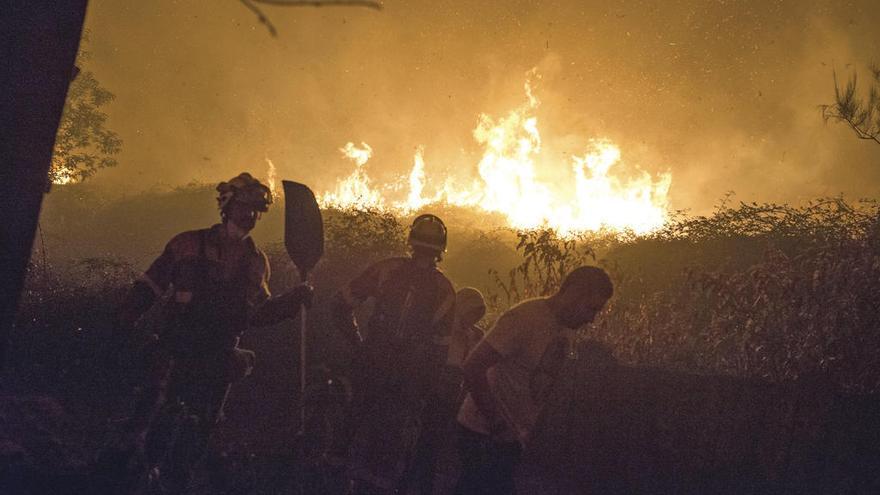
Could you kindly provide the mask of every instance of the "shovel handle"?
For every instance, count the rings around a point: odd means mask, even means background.
[[[305,431],[305,423],[306,417],[304,400],[305,400],[307,381],[307,310],[305,306],[300,307],[300,402],[299,406],[300,414],[300,432],[302,435]]]

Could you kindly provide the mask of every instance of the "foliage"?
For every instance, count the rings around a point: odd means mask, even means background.
[[[718,373],[786,382],[806,374],[822,373],[847,390],[876,391],[880,385],[880,309],[875,300],[880,290],[880,229],[876,202],[851,203],[839,198],[826,198],[801,206],[747,203],[733,204],[729,197],[711,215],[700,217],[677,216],[675,221],[660,231],[646,236],[561,238],[548,230],[514,232],[466,230],[450,224],[450,252],[442,265],[457,286],[479,284],[477,274],[485,274],[485,285],[479,286],[490,298],[490,317],[522,299],[554,293],[565,273],[578,265],[598,263],[609,271],[615,284],[615,295],[604,314],[583,335],[605,342],[624,363],[712,374]],[[113,313],[113,303],[130,278],[126,263],[135,258],[141,270],[175,231],[198,227],[216,217],[208,187],[194,187],[99,205],[64,194],[50,200],[47,213],[63,210],[64,215],[46,220],[50,262],[61,259],[59,250],[75,250],[80,261],[66,269],[60,264],[34,268],[22,305],[18,332],[51,332],[49,341],[74,328],[91,328],[88,322]],[[401,220],[387,213],[325,210],[326,255],[313,274],[318,303],[310,315],[314,338],[333,340],[323,301],[372,262],[404,253],[406,230]],[[299,281],[280,239],[283,214],[271,210],[258,229],[272,266],[272,291],[278,295]],[[142,252],[128,251],[125,260],[109,259],[73,243],[113,245],[139,246]],[[188,218],[169,217],[171,211],[187,211]],[[66,214],[82,210],[75,223]],[[68,229],[59,233],[59,221]]]
[[[834,73],[835,103],[820,106],[824,120],[833,120],[845,123],[853,130],[858,138],[870,140],[880,144],[880,66],[872,65],[870,71],[873,78],[866,100],[859,96],[857,74],[853,73],[847,82],[845,88],[839,85],[836,72]]]
[[[619,247],[609,255],[608,266],[616,285],[616,294],[610,309],[595,329],[596,335],[611,345],[623,361],[705,373],[720,373],[782,381],[820,371],[846,390],[875,391],[880,383],[880,335],[876,334],[880,310],[873,301],[880,286],[880,238],[878,234],[878,206],[871,202],[853,206],[838,198],[820,201],[798,208],[782,205],[741,204],[738,208],[721,207],[712,217],[683,220],[650,239]],[[660,271],[664,277],[650,277]]]
[[[397,218],[389,213],[377,211],[366,211],[329,209],[323,212],[325,227],[325,256],[317,268],[316,279],[320,279],[323,285],[337,288],[355,276],[372,263],[391,256],[400,256],[405,254],[405,230]]]
[[[880,389],[880,310],[875,303],[880,284],[880,206],[867,200],[852,205],[841,198],[824,198],[799,207],[771,204],[743,203],[731,207],[729,197],[709,216],[691,217],[681,216],[658,232],[641,237],[621,238],[615,243],[602,238],[560,239],[550,231],[517,232],[521,262],[503,278],[494,269],[492,273],[500,293],[490,292],[490,300],[496,312],[525,298],[551,294],[558,288],[562,276],[576,266],[595,260],[594,245],[608,249],[600,262],[609,271],[615,284],[615,295],[603,317],[581,335],[606,343],[622,362],[692,372],[764,378],[773,381],[789,381],[805,374],[822,373],[843,389],[866,392]]]
[[[70,84],[57,134],[49,175],[49,180],[53,183],[81,182],[95,174],[98,169],[116,166],[118,161],[113,157],[121,151],[122,141],[115,132],[105,127],[107,116],[101,108],[114,99],[114,95],[99,83],[92,72],[82,68],[91,55],[82,47],[76,58],[76,65],[80,70]],[[87,45],[88,35],[83,37],[82,45]]]
[[[327,253],[329,257],[340,256],[351,257],[352,255],[370,260],[377,260],[393,254],[399,255],[403,253],[405,242],[405,229],[398,219],[391,213],[372,210],[367,211],[357,210],[349,210],[329,209],[324,211],[326,241],[328,248]]]
[[[15,376],[38,382],[27,384],[34,389],[46,388],[71,393],[94,394],[96,383],[123,377],[109,377],[104,362],[97,358],[108,347],[117,330],[114,326],[116,312],[128,287],[138,274],[127,261],[113,258],[88,258],[69,265],[59,266],[42,262],[30,264],[15,326],[10,338],[15,350],[9,354],[9,368],[22,370],[23,374],[11,373]]]
[[[563,275],[579,264],[596,262],[610,272],[616,293],[594,325],[581,330],[581,338],[597,340],[604,346],[582,347],[577,360],[568,360],[559,387],[561,441],[552,445],[553,463],[572,469],[592,461],[566,445],[591,445],[598,451],[610,450],[588,439],[626,438],[634,443],[610,451],[668,453],[684,466],[675,476],[694,475],[702,482],[718,474],[707,468],[743,458],[755,439],[738,441],[744,432],[772,433],[759,453],[767,465],[795,463],[822,429],[832,404],[824,384],[804,395],[788,383],[805,376],[824,376],[841,391],[876,393],[880,388],[880,234],[880,207],[874,202],[849,203],[836,197],[798,206],[731,202],[729,197],[711,215],[700,217],[677,216],[665,229],[647,236],[560,238],[551,231],[481,231],[450,224],[450,251],[443,265],[459,287],[466,277],[492,269],[486,287],[496,312],[522,299],[554,293]],[[112,367],[105,360],[113,340],[115,311],[135,275],[132,259],[149,261],[173,234],[185,228],[197,228],[217,219],[210,186],[195,186],[101,202],[80,184],[49,196],[43,220],[48,233],[58,241],[50,245],[48,262],[31,266],[11,342],[4,391],[49,393],[74,411],[76,444],[89,459],[107,428],[107,417],[124,416],[132,403],[126,392],[138,381],[136,342],[114,357],[127,365]],[[273,330],[255,329],[244,336],[243,346],[257,351],[259,364],[244,386],[234,388],[230,409],[232,437],[217,439],[231,458],[248,459],[227,471],[246,491],[262,483],[271,488],[279,476],[265,466],[287,465],[259,455],[257,444],[283,440],[297,389],[298,323],[286,323]],[[373,261],[402,253],[406,231],[401,219],[379,212],[325,210],[326,256],[314,271],[315,304],[309,312],[309,359],[335,368],[347,364],[347,346],[335,335],[327,304],[333,292]],[[282,208],[275,208],[264,217],[257,232],[272,264],[272,293],[281,294],[299,280],[281,242]],[[608,347],[619,361],[641,368],[586,366],[609,361],[603,348]],[[782,383],[780,387],[715,375],[754,378]],[[121,246],[130,246],[125,258],[112,258],[95,251],[122,253]],[[75,251],[76,262],[61,263],[60,252]],[[611,469],[608,478],[625,479],[631,472]],[[873,438],[854,431],[838,438]],[[600,422],[577,421],[590,413]],[[716,458],[703,456],[709,450],[724,453]],[[860,411],[867,423],[875,416]],[[839,409],[851,415],[847,401]]]
[[[664,240],[686,239],[692,242],[701,242],[719,239],[768,237],[778,240],[793,239],[810,243],[820,243],[842,238],[854,238],[867,235],[876,209],[875,202],[864,200],[852,206],[841,197],[816,199],[799,208],[771,203],[741,203],[735,208],[729,207],[732,196],[731,192],[716,208],[712,216],[681,217],[667,225],[656,233],[650,234],[648,238]]]
[[[558,289],[565,275],[573,269],[586,263],[589,258],[595,260],[595,254],[592,249],[583,243],[582,239],[560,237],[553,229],[518,230],[516,249],[521,252],[522,262],[507,273],[507,281],[503,280],[497,270],[493,268],[488,271],[503,294],[504,300],[500,300],[499,293],[489,293],[489,304],[497,310],[506,308],[526,299],[549,295]]]

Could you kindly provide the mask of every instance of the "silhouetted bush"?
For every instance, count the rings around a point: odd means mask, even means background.
[[[519,300],[553,292],[566,272],[583,263],[597,263],[609,269],[617,289],[606,315],[584,333],[608,343],[621,361],[698,372],[787,380],[808,372],[820,371],[848,390],[875,391],[880,379],[880,314],[875,296],[880,292],[878,205],[872,202],[851,204],[839,198],[823,199],[804,206],[747,203],[731,206],[728,197],[711,215],[694,217],[680,215],[660,231],[645,236],[596,234],[565,239],[546,229],[520,232],[473,223],[450,222],[450,250],[441,266],[458,285],[474,285],[486,292],[492,306],[491,317]],[[87,332],[97,318],[109,318],[119,294],[174,233],[216,222],[212,188],[202,185],[191,186],[104,201],[89,189],[61,188],[50,195],[43,221],[48,237],[48,266],[43,266],[40,245],[22,302],[17,335],[27,328],[49,329],[56,338],[68,331]],[[379,211],[325,210],[326,254],[313,275],[319,306],[341,285],[378,259],[404,253],[407,221]],[[281,293],[299,281],[282,243],[283,199],[264,218],[255,234],[271,259],[273,292]],[[125,244],[120,257],[101,255]],[[65,254],[91,253],[97,255],[66,258]],[[451,218],[466,218],[463,212],[455,210]]]
[[[450,244],[441,266],[457,286],[477,286],[488,296],[491,308],[485,327],[503,310],[522,299],[553,293],[568,270],[585,263],[606,267],[615,283],[615,295],[594,325],[582,330],[582,338],[605,344],[620,363],[659,371],[670,391],[677,390],[681,372],[749,379],[743,383],[791,383],[804,376],[823,376],[839,391],[876,393],[880,384],[880,229],[877,203],[848,203],[836,197],[802,206],[722,203],[710,216],[696,217],[678,215],[663,230],[647,235],[604,233],[565,238],[547,230],[519,231],[494,226],[484,218],[470,221],[464,211],[449,210]],[[124,413],[139,372],[137,339],[122,352],[111,356],[116,310],[131,282],[179,231],[204,227],[218,221],[212,186],[196,185],[105,200],[89,187],[57,187],[47,199],[42,218],[45,246],[38,241],[13,333],[3,389],[7,394],[41,392],[57,397],[78,421],[83,445],[97,445],[108,417]],[[314,361],[345,367],[350,351],[329,323],[326,304],[333,292],[377,259],[404,254],[407,220],[383,212],[325,210],[326,253],[312,275],[317,300],[309,315],[309,343]],[[298,338],[294,322],[280,325],[278,330],[253,330],[242,343],[258,351],[258,370],[238,392],[237,407],[265,415],[267,397],[279,403],[272,414],[289,420],[297,389]],[[279,295],[300,281],[283,245],[283,198],[262,220],[253,234],[272,263],[271,290]],[[571,364],[560,389],[580,402],[560,405],[566,424],[594,410],[589,387],[576,381],[603,374],[591,369],[596,353],[583,352],[581,361]],[[728,389],[702,424],[733,423],[743,407],[726,411],[720,404],[736,404],[746,387],[718,377]],[[792,395],[813,431],[829,406]],[[614,377],[644,376],[633,368],[615,368]],[[156,320],[147,318],[140,333],[148,332]],[[648,396],[661,398],[673,393],[657,389]],[[700,393],[715,394],[711,379]],[[661,405],[649,408],[666,421]],[[605,419],[611,421],[619,413],[611,407]],[[678,390],[680,400],[697,400]],[[712,437],[709,425],[700,435]],[[783,416],[789,403],[778,406]]]

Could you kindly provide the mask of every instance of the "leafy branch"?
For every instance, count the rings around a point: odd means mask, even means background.
[[[835,103],[820,106],[824,121],[833,120],[846,123],[860,139],[872,140],[880,145],[880,66],[872,65],[870,68],[873,78],[866,100],[859,96],[857,73],[851,76],[844,87],[839,84],[836,71],[833,73],[835,92]]]
[[[90,53],[82,48],[77,57],[75,76],[69,87],[61,120],[56,136],[49,176],[50,183],[80,182],[94,175],[98,169],[116,166],[118,161],[113,157],[121,151],[122,141],[116,133],[105,126],[108,117],[101,108],[114,99],[114,95],[99,83],[92,72],[81,68],[90,57]],[[83,37],[83,43],[88,44],[88,32]]]
[[[525,299],[549,295],[558,290],[565,275],[573,269],[586,263],[590,259],[595,260],[595,253],[592,248],[579,239],[561,237],[550,229],[537,229],[517,231],[518,242],[516,248],[524,260],[517,266],[510,270],[505,282],[496,270],[489,270],[489,274],[493,277],[496,285],[503,293],[505,298],[504,305],[508,307]],[[498,294],[490,293],[489,298],[493,306],[499,307]]]

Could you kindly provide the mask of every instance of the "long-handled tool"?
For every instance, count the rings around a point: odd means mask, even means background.
[[[285,245],[290,258],[297,268],[303,282],[307,283],[309,274],[323,254],[324,248],[323,222],[320,210],[314,194],[307,186],[299,183],[285,180],[283,184],[285,199]],[[301,307],[300,312],[300,420],[299,436],[305,436],[305,408],[302,402],[305,398],[307,382],[307,308]]]

